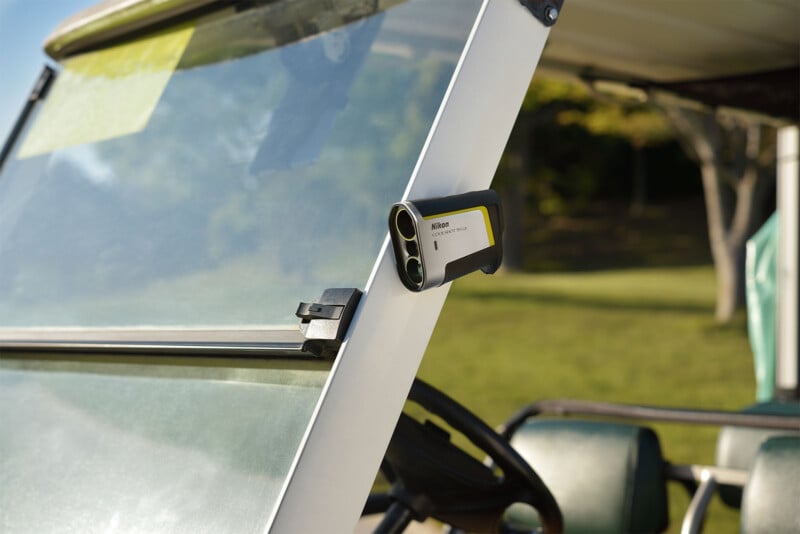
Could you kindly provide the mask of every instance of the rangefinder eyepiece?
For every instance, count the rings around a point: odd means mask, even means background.
[[[392,206],[389,216],[389,227],[399,276],[404,285],[413,292],[439,286],[454,279],[479,269],[486,273],[494,273],[502,262],[502,210],[497,195],[492,189],[451,196],[400,202]]]

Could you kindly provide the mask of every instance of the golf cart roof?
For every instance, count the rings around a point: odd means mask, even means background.
[[[44,48],[47,54],[55,60],[60,60],[68,56],[103,44],[146,28],[172,20],[211,5],[222,3],[216,0],[106,0],[88,8],[78,12],[61,22],[45,41]]]
[[[758,2],[728,2],[721,0],[677,4],[671,0],[596,2],[589,0],[571,0],[565,3],[558,30],[550,40],[543,56],[541,66],[544,72],[565,73],[588,80],[609,80],[648,89],[658,88],[710,105],[753,111],[772,117],[797,122],[800,108],[800,4],[791,0],[765,0]],[[148,27],[181,17],[219,2],[215,0],[107,0],[66,20],[50,35],[45,44],[46,53],[57,60]]]
[[[791,0],[767,0],[756,2],[732,2],[721,0],[679,3],[669,0],[595,2],[588,0],[569,0],[565,5],[559,25],[549,42],[542,64],[551,67],[561,66],[571,70],[594,70],[599,74],[665,83],[671,82],[741,75],[797,67],[800,62],[800,4]]]
[[[661,89],[714,106],[720,105],[753,111],[797,122],[800,111],[800,4],[791,0],[767,0],[756,2],[714,0],[678,3],[670,0],[595,2],[588,0],[569,0],[565,5],[558,26],[549,41],[540,65],[540,69],[576,75],[586,80],[610,80],[647,89]]]

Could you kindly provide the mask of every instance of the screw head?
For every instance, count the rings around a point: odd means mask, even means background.
[[[553,6],[547,6],[544,13],[545,17],[548,22],[553,23],[558,19],[559,13],[557,8]]]

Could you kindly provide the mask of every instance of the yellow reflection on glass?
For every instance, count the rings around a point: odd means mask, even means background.
[[[107,49],[91,52],[66,60],[63,68],[17,155],[21,159],[76,145],[110,139],[141,131],[147,124],[195,29],[190,26],[143,38]]]

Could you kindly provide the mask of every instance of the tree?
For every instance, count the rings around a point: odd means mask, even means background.
[[[534,79],[525,96],[521,109],[511,133],[494,182],[503,203],[505,225],[503,238],[504,244],[503,270],[521,271],[525,264],[524,254],[527,243],[527,230],[532,216],[531,203],[540,207],[545,204],[557,205],[561,204],[541,176],[534,176],[534,131],[557,130],[559,113],[581,106],[590,101],[587,91],[579,84],[549,79]],[[535,154],[541,168],[543,160],[548,159],[543,153]]]
[[[744,254],[746,241],[764,218],[764,201],[774,182],[775,131],[757,122],[715,114],[705,109],[681,107],[657,94],[645,95],[649,102],[602,95],[581,85],[553,80],[537,80],[530,87],[498,173],[498,189],[503,198],[508,220],[514,224],[507,226],[506,256],[508,268],[521,268],[526,235],[524,222],[538,212],[545,214],[562,213],[593,199],[601,182],[609,179],[603,166],[607,161],[595,157],[589,170],[575,163],[575,156],[565,146],[576,141],[575,128],[592,135],[579,141],[581,158],[596,151],[602,140],[624,139],[633,149],[633,178],[632,211],[635,215],[647,202],[647,181],[644,156],[648,148],[677,137],[685,152],[700,168],[707,214],[707,228],[717,279],[717,300],[715,314],[718,323],[728,323],[744,300]],[[533,154],[533,137],[539,143]],[[549,138],[558,138],[558,143],[552,144]],[[535,203],[538,209],[527,209]]]
[[[600,183],[607,179],[607,167],[597,153],[606,153],[610,139],[624,149],[624,143],[628,143],[634,152],[632,210],[637,211],[643,207],[647,198],[647,179],[645,171],[645,149],[672,139],[674,134],[662,112],[639,101],[633,102],[598,95],[582,84],[552,79],[536,79],[529,87],[500,165],[495,184],[503,201],[506,222],[504,236],[504,269],[519,270],[524,267],[524,251],[527,239],[526,228],[536,214],[553,215],[582,208],[601,187]],[[564,140],[554,147],[551,142],[553,138]],[[535,150],[533,145],[535,137],[540,141]],[[580,157],[575,158],[575,150],[581,151]]]
[[[736,309],[744,303],[744,270],[746,241],[764,220],[763,210],[765,197],[774,184],[775,130],[753,120],[715,114],[707,110],[682,107],[665,100],[661,102],[656,94],[655,103],[662,109],[640,103],[608,102],[607,98],[595,99],[585,111],[573,110],[562,112],[559,117],[560,124],[580,124],[593,133],[619,136],[628,139],[634,150],[634,187],[632,207],[634,213],[642,209],[646,200],[646,177],[644,173],[644,148],[672,139],[676,133],[688,157],[696,161],[700,167],[706,207],[709,239],[717,278],[716,320],[722,324],[730,322]]]
[[[715,315],[718,323],[729,323],[736,309],[744,302],[744,266],[746,241],[763,220],[764,197],[774,184],[775,133],[773,129],[753,121],[716,115],[706,111],[670,105],[664,107],[680,137],[686,151],[700,166],[706,206],[709,238],[717,277],[717,298]]]
[[[597,97],[593,100],[586,111],[572,110],[562,112],[559,116],[559,124],[579,124],[596,135],[613,135],[628,140],[633,149],[634,161],[633,187],[631,205],[631,211],[635,214],[641,214],[647,202],[647,180],[645,160],[645,148],[663,143],[674,138],[674,133],[663,113],[651,106],[640,102],[630,102]]]

